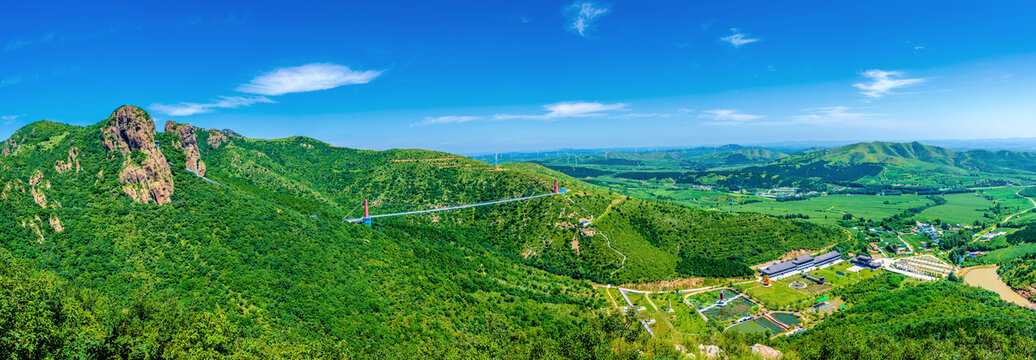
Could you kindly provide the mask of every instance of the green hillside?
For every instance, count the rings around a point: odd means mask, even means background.
[[[905,286],[897,289],[903,281],[900,275],[889,274],[861,282],[841,296],[860,300],[856,305],[827,319],[810,332],[789,339],[802,359],[908,359],[969,358],[1030,359],[1036,346],[1036,316],[1032,311],[1003,302],[994,292],[947,281]]]
[[[681,256],[743,264],[767,261],[793,249],[822,247],[842,240],[844,234],[827,228],[769,217],[716,214],[607,193],[535,164],[495,166],[449,154],[418,150],[369,151],[339,148],[308,138],[250,139],[174,123],[158,134],[149,115],[135,107],[122,107],[102,122],[85,128],[41,121],[21,129],[0,146],[0,208],[3,275],[0,290],[9,295],[0,304],[0,352],[22,358],[79,356],[90,357],[337,357],[353,355],[386,359],[409,353],[416,357],[469,357],[473,354],[541,354],[546,357],[563,356],[586,330],[604,327],[595,312],[603,300],[586,279],[602,282],[654,281],[677,277],[677,259]],[[373,213],[413,210],[546,193],[558,178],[570,193],[500,206],[376,220],[371,228],[341,221],[358,215],[360,201],[369,199]],[[639,341],[616,330],[597,330],[589,352],[612,341]]]

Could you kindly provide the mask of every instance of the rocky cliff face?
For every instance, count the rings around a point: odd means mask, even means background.
[[[226,135],[219,131],[212,128],[209,132],[209,137],[208,144],[214,148],[219,148],[223,144],[229,141]]]
[[[167,161],[155,142],[155,126],[153,120],[141,108],[130,106],[122,106],[113,113],[101,129],[105,149],[111,153],[119,152],[124,158],[123,167],[119,175],[120,182],[124,184],[123,191],[137,202],[154,202],[160,205],[170,202],[174,189],[173,177]]]
[[[195,132],[196,128],[188,124],[181,124],[171,121],[167,121],[165,125],[165,131],[178,135],[178,141],[174,139],[174,146],[183,150],[186,158],[186,168],[199,176],[204,177],[206,173],[206,166],[201,160],[200,152],[197,144]]]

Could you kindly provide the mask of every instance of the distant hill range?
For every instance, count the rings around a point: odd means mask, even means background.
[[[719,147],[637,153],[609,153],[602,155],[588,155],[534,160],[577,177],[609,176],[638,180],[670,178],[677,182],[716,185],[732,189],[747,188],[791,187],[820,191],[843,187],[861,189],[865,192],[938,192],[956,188],[1032,183],[1036,175],[1036,154],[1028,152],[976,150],[960,151],[919,143],[865,142],[830,148],[801,148],[787,153],[770,148],[729,145]]]

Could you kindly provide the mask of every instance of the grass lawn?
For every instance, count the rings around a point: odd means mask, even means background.
[[[659,312],[650,315],[649,319],[655,320],[654,324],[649,325],[652,330],[655,334],[657,336],[663,335],[669,333],[673,330],[666,322],[666,316],[664,312]]]
[[[637,293],[626,293],[627,296],[636,308],[644,307],[647,309],[643,311],[638,311],[641,313],[650,312],[654,312],[658,309],[653,308],[649,303],[645,297],[645,294]]]
[[[732,331],[744,333],[748,333],[763,334],[768,336],[773,334],[770,328],[762,325],[754,320],[749,320],[733,326],[727,329],[726,331]]]
[[[685,334],[701,334],[712,328],[695,310],[683,303],[683,294],[665,293],[663,294],[651,294],[652,298],[664,313],[669,300],[672,302],[673,313],[665,313],[669,318],[670,324],[671,322],[678,333]]]

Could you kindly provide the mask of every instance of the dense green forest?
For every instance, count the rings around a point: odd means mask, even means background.
[[[651,338],[632,315],[603,311],[607,302],[591,284],[665,280],[689,276],[742,277],[750,275],[748,265],[769,261],[794,249],[818,249],[847,240],[848,234],[832,228],[760,215],[695,210],[669,203],[636,199],[601,190],[538,164],[521,163],[494,166],[450,154],[417,150],[369,151],[341,148],[303,137],[272,140],[246,139],[232,133],[169,123],[165,132],[155,132],[151,117],[138,108],[123,107],[107,119],[87,128],[42,121],[18,130],[0,149],[0,358],[352,358],[677,358],[676,343],[693,350],[699,342],[721,345],[733,359],[750,357],[747,346],[761,341],[796,357],[802,344],[837,330],[823,330],[785,342],[711,331],[694,338]],[[361,216],[360,201],[369,200],[373,214],[431,208],[547,193],[558,178],[569,193],[504,205],[405,217],[377,218],[371,228],[342,221]],[[1000,328],[960,326],[960,339],[981,335],[1025,343],[1017,324],[1029,318],[1019,317]],[[974,298],[999,307],[981,294],[938,292],[925,295],[941,307]],[[892,331],[884,340],[891,341],[921,341]]]
[[[1029,292],[1036,286],[1036,254],[1027,254],[1016,258],[1008,260],[999,264],[998,273],[1006,284],[1015,289],[1020,289]]]
[[[857,284],[855,289],[842,290],[841,294],[857,303],[851,308],[828,318],[808,333],[791,337],[799,356],[804,359],[1007,359],[1032,359],[1036,346],[1036,312],[1004,302],[993,292],[950,281],[919,284],[905,284],[901,276],[894,274],[886,274]]]

